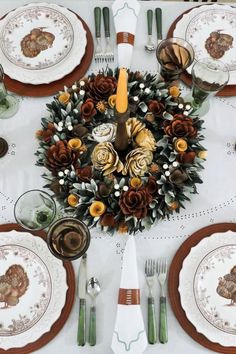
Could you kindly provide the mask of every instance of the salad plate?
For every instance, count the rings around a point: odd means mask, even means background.
[[[32,3],[16,9],[7,14],[0,22],[0,46],[1,60],[5,73],[13,79],[21,82],[36,85],[49,83],[58,80],[73,71],[80,63],[85,53],[87,43],[86,32],[81,21],[74,13],[63,7],[54,4],[42,3]]]
[[[35,343],[39,342],[43,336],[50,332],[55,324],[61,317],[65,307],[67,300],[68,289],[67,278],[68,273],[62,262],[54,257],[49,251],[46,242],[40,237],[34,236],[30,233],[13,230],[8,232],[4,231],[0,233],[0,312],[1,316],[0,323],[0,348],[7,351],[13,348],[23,348],[28,345],[33,349]]]
[[[215,233],[199,242],[196,246],[192,247],[190,252],[184,261],[179,276],[179,292],[182,306],[188,319],[195,327],[198,332],[204,334],[210,341],[218,343],[224,346],[236,346],[236,233],[232,231],[228,231],[223,233]]]

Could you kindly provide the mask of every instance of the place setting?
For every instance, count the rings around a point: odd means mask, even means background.
[[[38,97],[51,95],[58,91],[65,84],[71,85],[77,79],[85,74],[90,64],[93,57],[93,38],[88,26],[79,15],[74,13],[66,8],[55,4],[39,3],[32,3],[16,9],[7,14],[0,20],[1,54],[1,63],[4,68],[5,76],[4,82],[9,90],[15,93],[22,95]]]
[[[119,259],[120,272],[108,275],[116,278],[116,288],[110,301],[114,310],[109,346],[115,354],[123,353],[142,354],[144,351],[167,350],[173,344],[169,328],[169,303],[180,325],[195,342],[215,352],[234,353],[236,347],[236,323],[233,309],[236,303],[236,226],[232,218],[231,222],[217,223],[215,208],[207,205],[202,213],[188,211],[189,205],[196,202],[197,194],[202,193],[201,185],[204,181],[204,170],[210,168],[207,160],[208,138],[206,119],[211,112],[214,95],[234,95],[234,63],[232,58],[234,32],[231,27],[234,20],[234,7],[218,4],[198,6],[178,18],[171,26],[165,39],[162,32],[164,9],[146,6],[144,12],[139,0],[116,0],[108,6],[101,6],[101,2],[89,7],[94,22],[93,36],[86,22],[78,14],[62,6],[47,3],[32,3],[14,9],[0,20],[0,123],[11,122],[10,117],[16,114],[19,102],[14,93],[36,97],[54,95],[44,102],[39,113],[38,127],[33,136],[27,138],[33,141],[34,166],[44,187],[27,188],[27,179],[18,189],[24,189],[11,201],[15,222],[7,224],[4,218],[0,227],[0,351],[13,354],[28,353],[38,350],[51,341],[68,322],[73,333],[73,347],[86,352],[101,350],[105,299],[111,281],[107,274],[111,273],[112,265],[100,270],[106,254],[123,245]],[[156,74],[131,70],[140,18],[147,30],[146,42],[142,43],[145,61],[154,56],[158,70]],[[4,135],[0,137],[0,158],[7,154],[9,147]],[[108,240],[112,247],[105,247],[94,256],[96,242]],[[186,94],[181,87],[180,80],[188,84],[191,77],[191,93]],[[180,237],[175,249],[168,250],[171,238]],[[93,60],[99,71],[87,72]],[[142,250],[139,243],[142,238],[150,245]],[[116,45],[114,48],[111,27],[114,24]],[[221,144],[219,135],[214,135],[214,144]],[[223,215],[227,202],[219,204]],[[169,238],[161,233],[169,227]],[[221,29],[216,26],[223,15]],[[77,315],[67,322],[72,311]],[[153,20],[155,20],[155,35],[153,34]],[[111,69],[117,59],[117,68]],[[204,228],[204,220],[210,220]],[[188,230],[197,229],[189,235]],[[174,256],[172,260],[169,257],[171,251]]]

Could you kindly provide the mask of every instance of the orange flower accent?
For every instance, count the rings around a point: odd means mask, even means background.
[[[201,150],[203,151],[199,151],[197,155],[198,157],[202,159],[206,159],[207,155],[207,151],[205,150]]]
[[[176,139],[174,143],[174,147],[177,152],[183,152],[187,150],[188,146],[187,142],[185,142],[187,141],[181,138],[178,139]]]
[[[108,99],[108,103],[111,108],[114,108],[116,103],[116,95],[114,94],[115,95],[111,95]]]
[[[79,201],[79,197],[78,196],[74,194],[70,194],[67,199],[68,203],[71,207],[76,207]]]
[[[106,209],[106,207],[104,203],[100,201],[94,201],[89,208],[90,215],[94,217],[98,217],[104,214],[104,213]]]
[[[73,150],[77,151],[80,150],[80,149],[82,145],[82,141],[78,138],[72,138],[74,139],[70,139],[68,142],[68,147],[72,149]]]
[[[63,92],[63,93],[59,95],[58,99],[60,103],[66,105],[68,102],[69,104],[70,98],[70,94],[67,92]]]
[[[130,186],[137,189],[137,188],[141,187],[142,183],[142,180],[141,179],[137,177],[132,177],[134,178],[131,178],[130,182]]]
[[[180,91],[179,87],[175,86],[173,86],[169,88],[169,93],[171,96],[176,98],[177,97],[180,95]]]

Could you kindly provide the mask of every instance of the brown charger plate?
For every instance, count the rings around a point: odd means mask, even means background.
[[[221,91],[217,93],[217,97],[218,96],[228,97],[236,95],[236,85],[226,85]],[[167,34],[167,38],[169,38],[173,37],[173,34],[177,23],[182,19],[183,15],[189,12],[193,9],[196,7],[194,7],[182,13],[172,24],[169,29]],[[186,71],[185,70],[183,74],[182,72],[180,79],[188,86],[191,86],[192,84],[192,78],[190,74]],[[208,6],[211,6],[213,4],[208,4]],[[203,6],[203,5],[198,5],[200,6],[195,6],[198,7]],[[204,4],[205,7],[206,4]]]
[[[71,73],[60,79],[56,81],[52,82],[48,84],[42,84],[38,85],[26,84],[10,78],[9,76],[5,75],[4,82],[8,90],[15,93],[19,95],[26,96],[36,97],[49,96],[54,94],[63,89],[64,86],[71,86],[74,82],[79,80],[84,76],[88,69],[92,60],[93,56],[94,47],[92,35],[88,26],[80,16],[75,13],[79,20],[81,21],[86,32],[87,40],[87,44],[86,48],[85,53],[80,63]]]
[[[11,354],[23,354],[32,353],[40,348],[45,345],[55,337],[62,328],[67,320],[71,311],[74,302],[75,292],[75,277],[73,267],[70,261],[64,261],[63,265],[66,271],[67,279],[67,283],[68,287],[66,297],[66,301],[60,316],[52,326],[49,332],[45,333],[38,339],[34,342],[30,343],[23,347],[17,348],[12,348],[5,350],[0,348],[0,354],[8,353]],[[42,237],[44,239],[46,239],[46,233],[42,231],[32,232],[23,228],[17,224],[9,223],[11,224],[6,224],[0,225],[0,232],[12,231],[13,230],[24,232],[29,232],[34,235]]]
[[[183,261],[189,253],[192,247],[196,246],[202,239],[214,233],[225,232],[230,230],[236,232],[236,223],[220,223],[205,227],[201,229],[194,233],[185,240],[176,253],[172,261],[169,272],[168,283],[169,298],[171,303],[172,309],[177,319],[184,330],[197,342],[203,346],[209,349],[218,353],[232,354],[236,354],[236,347],[226,347],[221,345],[217,343],[212,342],[203,335],[195,330],[197,329],[193,325],[188,319],[181,305],[180,295],[178,290],[179,284],[179,274],[182,268]]]

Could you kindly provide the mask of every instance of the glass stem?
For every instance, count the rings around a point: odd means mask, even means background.
[[[0,105],[3,105],[8,106],[7,109],[9,106],[9,105],[6,98],[7,94],[7,91],[4,83],[2,82],[0,82]]]

